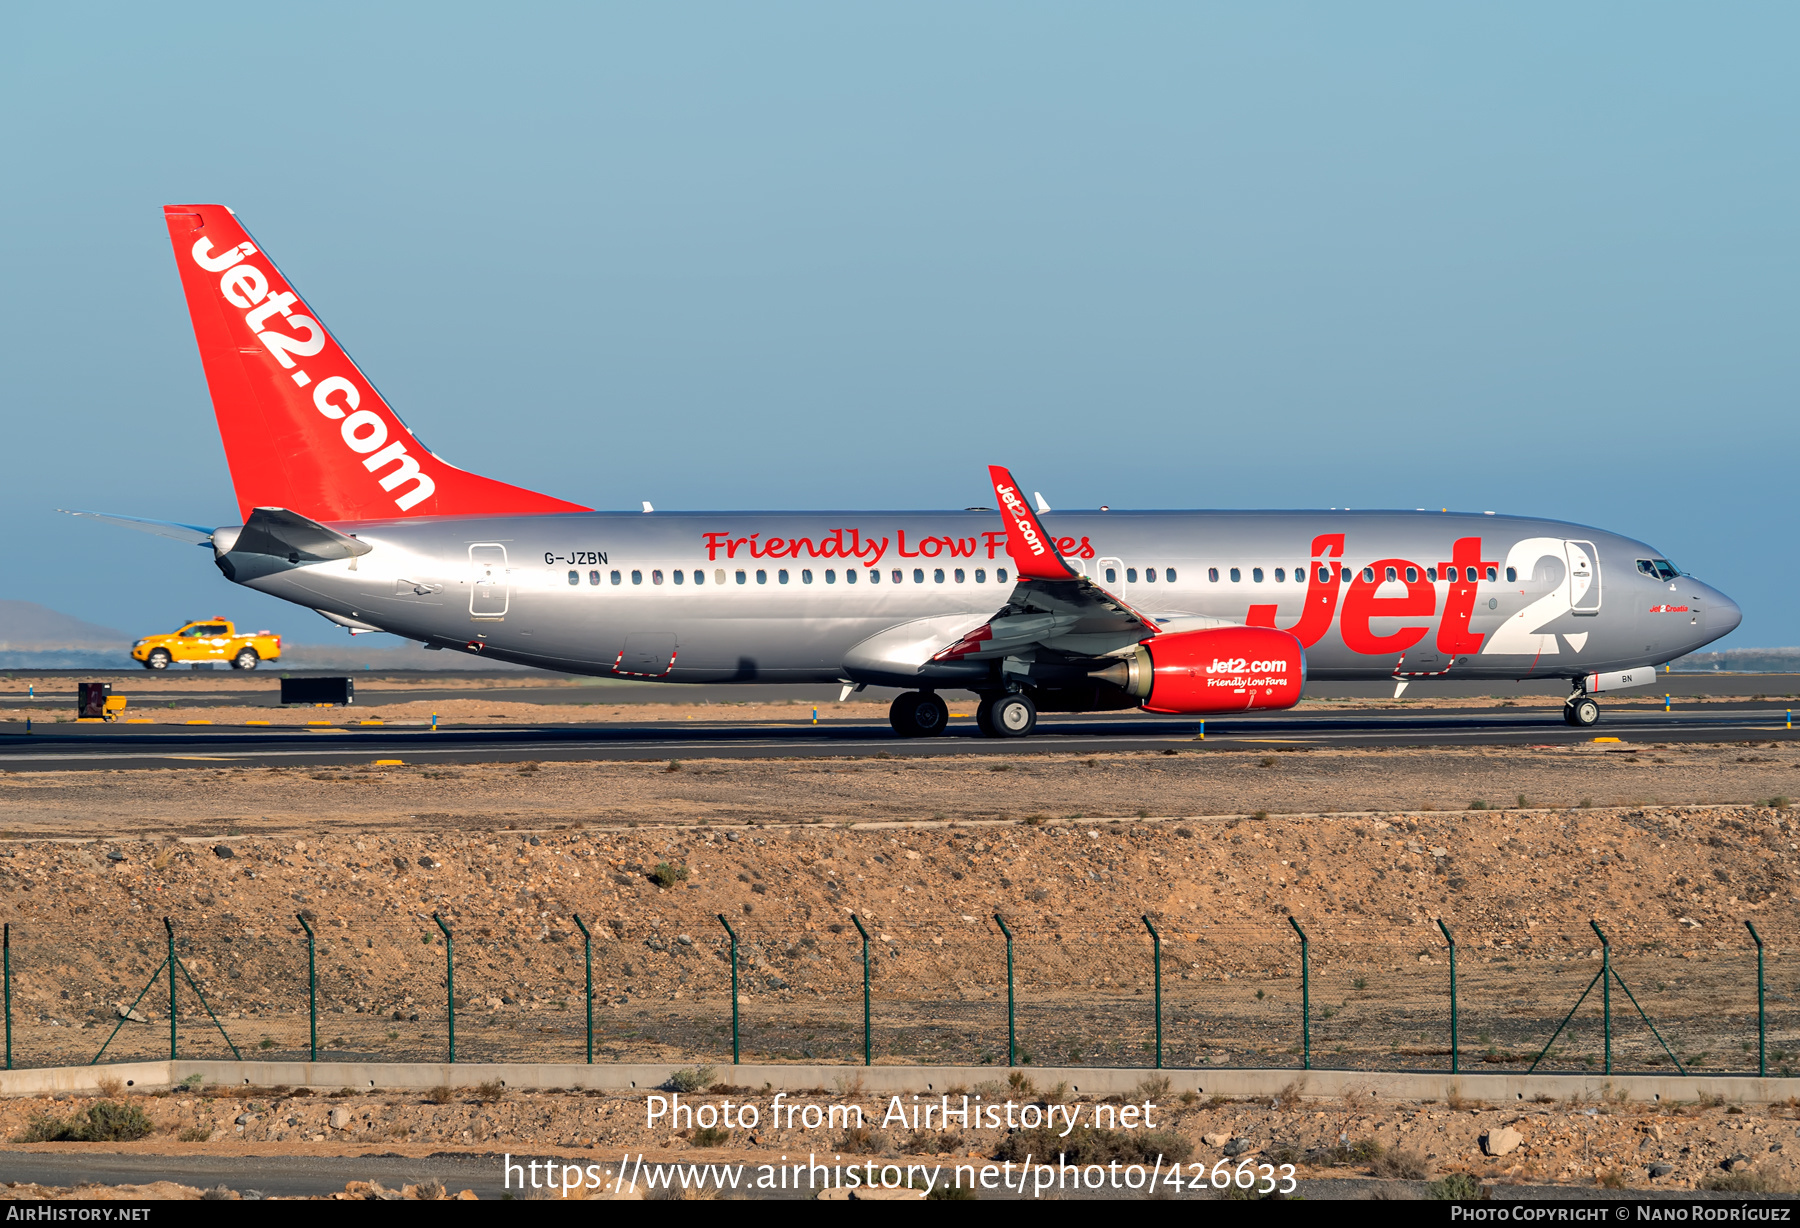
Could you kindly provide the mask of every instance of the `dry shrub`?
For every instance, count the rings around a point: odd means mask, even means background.
[[[1052,1162],[1060,1156],[1062,1162],[1082,1165],[1118,1163],[1151,1165],[1160,1157],[1164,1163],[1185,1161],[1192,1153],[1193,1143],[1172,1131],[1113,1130],[1079,1127],[1064,1138],[1059,1130],[1047,1128],[1017,1130],[1001,1139],[992,1158],[1022,1162],[1029,1154],[1038,1162]]]
[[[1146,1076],[1137,1084],[1128,1098],[1136,1102],[1161,1100],[1167,1096],[1173,1083],[1168,1075],[1156,1074]]]
[[[496,1103],[503,1098],[505,1090],[503,1083],[497,1079],[483,1082],[476,1087],[474,1097],[479,1103],[490,1104]]]
[[[447,1085],[438,1085],[425,1093],[425,1098],[431,1103],[441,1105],[450,1103],[454,1097],[454,1091]]]
[[[1292,1110],[1300,1106],[1304,1089],[1304,1080],[1297,1080],[1282,1087],[1275,1097],[1275,1106],[1285,1110]]]
[[[1374,1176],[1391,1179],[1422,1180],[1429,1178],[1430,1170],[1425,1157],[1417,1151],[1404,1148],[1396,1148],[1377,1156],[1370,1168]]]
[[[109,1142],[132,1141],[146,1137],[154,1132],[154,1125],[138,1105],[101,1099],[67,1120],[44,1116],[33,1119],[15,1141],[23,1143],[36,1142]]]
[[[123,1094],[124,1086],[123,1081],[115,1076],[100,1077],[96,1082],[96,1087],[104,1098],[115,1099]]]
[[[964,1140],[962,1135],[948,1131],[936,1132],[927,1130],[914,1133],[903,1146],[902,1150],[909,1154],[922,1155],[955,1154],[962,1149]]]
[[[886,1142],[884,1136],[864,1126],[856,1126],[848,1129],[838,1145],[838,1150],[845,1154],[857,1154],[872,1155],[879,1154],[885,1150]]]
[[[697,1148],[707,1149],[721,1147],[729,1141],[731,1131],[717,1127],[702,1127],[695,1130],[690,1141],[691,1145]]]

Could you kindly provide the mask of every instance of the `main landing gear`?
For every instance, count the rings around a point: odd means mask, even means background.
[[[901,737],[921,737],[942,735],[947,725],[949,715],[946,703],[934,693],[917,691],[904,693],[895,698],[890,707],[890,724]]]
[[[1027,736],[1034,730],[1037,714],[1036,706],[1027,694],[1014,693],[984,698],[977,711],[978,727],[985,736],[999,738],[1017,738]]]
[[[1022,738],[1034,732],[1038,710],[1029,695],[1020,692],[983,698],[977,712],[977,725],[985,736],[997,738]],[[949,715],[946,703],[933,692],[916,691],[903,693],[892,702],[889,715],[891,725],[900,736],[909,738],[941,735],[946,729]]]
[[[1600,713],[1599,705],[1592,697],[1584,693],[1579,693],[1570,697],[1565,704],[1563,715],[1565,722],[1574,727],[1583,728],[1590,727],[1597,723]]]

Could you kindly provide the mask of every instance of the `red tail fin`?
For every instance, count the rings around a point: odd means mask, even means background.
[[[171,205],[165,215],[241,512],[246,518],[256,506],[283,507],[322,521],[391,519],[406,516],[580,512],[588,508],[455,469],[422,446],[316,318],[265,253],[261,252],[230,210],[220,205]]]
[[[1018,578],[1030,580],[1061,580],[1074,578],[1076,574],[1062,557],[1055,544],[1055,539],[1045,531],[1019,489],[1008,469],[990,465],[989,470],[1000,512],[1007,531],[1007,549],[1013,560]]]

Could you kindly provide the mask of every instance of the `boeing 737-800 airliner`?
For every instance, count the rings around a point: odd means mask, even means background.
[[[1039,711],[1123,709],[1199,714],[1291,707],[1308,679],[1567,679],[1566,720],[1587,726],[1599,718],[1594,694],[1651,682],[1656,665],[1715,640],[1739,625],[1738,606],[1638,540],[1572,523],[1486,514],[1320,511],[1038,512],[1003,468],[989,470],[996,507],[955,512],[603,513],[457,469],[421,446],[227,207],[183,204],[164,209],[243,523],[215,529],[112,518],[207,545],[230,580],[314,610],[352,631],[385,631],[440,648],[564,672],[673,682],[825,682],[904,687],[890,717],[906,736],[941,733],[948,715],[939,688],[978,692],[981,730],[997,737],[1029,734]]]

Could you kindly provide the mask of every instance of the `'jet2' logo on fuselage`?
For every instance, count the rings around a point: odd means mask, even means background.
[[[297,369],[294,356],[311,357],[323,351],[328,337],[320,324],[309,316],[293,311],[294,306],[305,307],[291,291],[271,292],[271,276],[245,259],[258,251],[248,241],[215,256],[210,239],[202,238],[190,250],[195,263],[208,272],[221,274],[220,291],[227,303],[244,312],[244,323],[302,389],[314,382],[306,371]],[[389,425],[373,410],[358,409],[363,392],[344,376],[331,376],[319,381],[312,395],[314,406],[323,417],[340,422],[340,435],[347,448],[363,457],[362,464],[372,474],[390,464],[396,466],[378,479],[382,490],[392,492],[410,482],[412,487],[394,497],[394,504],[404,512],[432,496],[436,485],[399,439],[389,443]],[[277,314],[305,337],[301,338],[269,328],[269,318]]]

